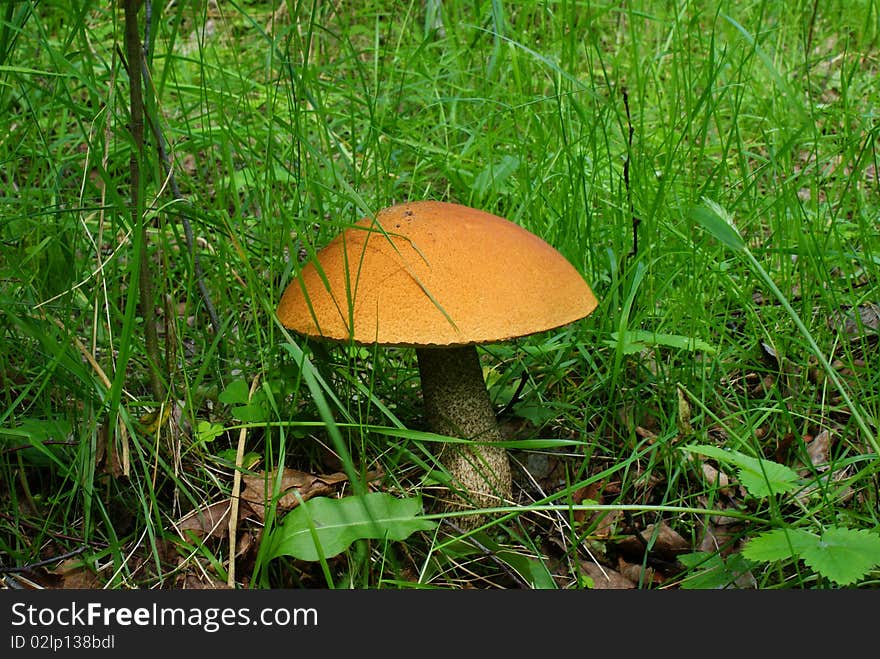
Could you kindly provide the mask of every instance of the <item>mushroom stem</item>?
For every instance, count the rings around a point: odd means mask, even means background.
[[[417,353],[426,417],[430,429],[437,434],[482,442],[501,441],[501,434],[484,381],[476,347],[468,346],[417,349]],[[512,478],[508,456],[504,448],[483,444],[445,443],[439,454],[440,461],[452,477],[454,486],[462,491],[446,504],[447,510],[503,505],[512,497]],[[465,524],[472,527],[482,522],[478,517],[471,517]]]

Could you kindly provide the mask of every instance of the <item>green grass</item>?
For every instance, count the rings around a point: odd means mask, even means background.
[[[526,378],[520,398],[502,420],[516,465],[516,504],[497,512],[497,524],[471,537],[444,523],[399,542],[365,539],[320,562],[268,555],[265,542],[285,518],[281,507],[241,521],[234,578],[238,587],[601,587],[590,563],[621,571],[641,588],[715,587],[828,588],[839,583],[795,553],[778,561],[748,560],[740,551],[750,538],[784,527],[817,536],[839,527],[875,533],[878,528],[877,420],[880,409],[877,351],[880,200],[878,140],[880,5],[874,0],[823,2],[580,2],[242,3],[153,5],[147,111],[158,119],[180,195],[165,174],[149,124],[143,171],[148,262],[138,262],[139,235],[129,208],[130,136],[122,10],[86,1],[5,4],[0,36],[0,565],[23,566],[78,551],[71,572],[115,588],[226,583],[230,567],[228,537],[179,529],[186,513],[229,500],[238,448],[251,475],[286,467],[313,476],[345,471],[347,480],[325,485],[325,497],[375,490],[428,500],[437,487],[431,437],[423,433],[415,357],[407,350],[327,348],[286,333],[272,313],[299,265],[352,221],[407,198],[457,201],[502,215],[548,240],[582,272],[601,302],[593,315],[567,328],[482,350],[489,390],[501,410]],[[708,444],[789,467],[799,475],[798,489],[760,493],[707,476],[703,463],[735,481],[736,469],[683,447]],[[140,267],[148,267],[155,291],[164,397],[152,389],[137,282]],[[213,327],[184,236],[188,221],[220,327]],[[706,211],[734,222],[744,244],[733,250]],[[879,565],[868,559],[853,585],[876,587]],[[809,450],[828,438],[827,464],[814,465]],[[45,583],[57,564],[27,573]],[[671,550],[660,524],[678,534]]]

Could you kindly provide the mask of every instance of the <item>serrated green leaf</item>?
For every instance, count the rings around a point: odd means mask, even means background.
[[[384,492],[373,492],[360,496],[352,496],[339,499],[316,497],[302,503],[286,516],[281,526],[273,533],[269,551],[270,559],[286,555],[309,561],[314,561],[335,556],[347,549],[354,541],[361,539],[381,539],[395,541],[404,540],[416,531],[433,529],[436,522],[420,517],[423,508],[419,498],[399,499]]]
[[[765,562],[769,562],[786,559],[801,555],[803,551],[818,542],[818,536],[803,530],[795,529],[776,529],[756,536],[748,541],[742,549],[742,555],[749,560]]]
[[[685,450],[701,454],[734,466],[737,470],[737,476],[740,482],[752,496],[763,497],[788,492],[798,487],[800,478],[796,472],[788,467],[772,461],[760,458],[754,458],[737,451],[723,449],[709,445],[687,445]]]
[[[840,585],[847,585],[855,582],[875,566],[880,565],[880,535],[865,529],[858,530],[839,527],[830,527],[820,536],[800,529],[776,529],[752,538],[743,548],[742,555],[749,560],[769,562],[799,557],[818,574]]]
[[[752,496],[763,497],[788,492],[798,487],[799,477],[797,473],[787,466],[769,460],[752,458],[748,456],[742,456],[743,463],[739,464],[738,477],[741,483]]]
[[[709,200],[704,200],[704,205],[693,208],[690,213],[690,217],[723,244],[732,249],[738,251],[744,250],[746,245],[727,212],[717,204]]]
[[[846,585],[854,583],[880,562],[880,536],[866,529],[857,530],[839,527],[831,527],[822,534],[821,539],[803,550],[802,555],[805,563],[818,573],[840,585]]]

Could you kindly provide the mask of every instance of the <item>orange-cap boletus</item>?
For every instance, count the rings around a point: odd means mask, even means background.
[[[276,313],[282,325],[306,336],[364,345],[411,346],[416,350],[428,428],[439,434],[478,442],[444,443],[439,458],[463,496],[454,497],[453,507],[463,507],[465,497],[475,506],[502,505],[512,497],[511,471],[506,451],[490,443],[502,439],[484,381],[475,345],[499,342],[557,328],[589,315],[598,302],[582,276],[559,252],[537,236],[501,217],[455,203],[420,201],[394,205],[349,227],[321,249],[285,290]]]

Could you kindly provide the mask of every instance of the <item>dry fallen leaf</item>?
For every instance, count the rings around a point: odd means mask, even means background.
[[[722,513],[727,510],[736,511],[740,510],[738,500],[734,497],[730,497],[726,500],[713,497],[711,503],[707,496],[700,495],[696,497],[697,504],[706,509],[711,509],[719,512],[708,516],[712,524],[725,525],[741,524],[742,520],[738,517],[725,515]]]
[[[235,557],[237,558],[242,556],[256,547],[257,541],[256,535],[248,531],[240,534],[237,541]]]
[[[195,509],[186,514],[177,524],[177,528],[182,532],[189,531],[193,532],[199,537],[207,536],[224,537],[228,534],[228,524],[230,509],[230,499],[225,499],[199,509]],[[240,501],[238,519],[246,518],[254,512],[245,501]]]
[[[602,482],[594,482],[578,489],[572,494],[572,504],[579,505],[586,501],[598,502],[601,501],[601,496]],[[573,520],[579,524],[583,523],[587,515],[587,511],[581,510],[576,510],[573,514]]]
[[[827,429],[823,429],[813,438],[805,437],[806,450],[813,469],[807,468],[800,470],[801,477],[809,478],[816,472],[822,475],[819,482],[812,483],[805,487],[795,495],[799,501],[805,502],[818,491],[820,487],[826,492],[825,497],[833,493],[837,502],[842,504],[848,501],[854,494],[853,489],[847,486],[838,491],[837,484],[847,479],[851,474],[850,466],[846,466],[835,470],[831,474],[827,473],[831,463],[831,444],[834,437]]]
[[[598,590],[607,589],[635,589],[635,584],[616,571],[607,567],[603,567],[591,562],[586,561],[581,563],[581,568],[592,580],[592,589]]]
[[[229,589],[229,586],[217,576],[206,571],[203,566],[193,561],[185,562],[181,560],[178,568],[180,571],[176,579],[176,587],[180,589],[193,590],[202,590]]]
[[[103,587],[103,585],[98,577],[93,571],[83,564],[81,560],[75,559],[69,559],[62,562],[59,566],[52,570],[47,570],[48,573],[60,578],[60,583],[55,587],[63,589],[98,589]]]
[[[713,553],[718,553],[722,556],[726,556],[735,551],[739,550],[741,544],[742,526],[739,522],[731,524],[719,523],[710,518],[705,525],[703,535],[697,550],[702,552]]]
[[[727,474],[713,466],[704,460],[701,464],[701,470],[706,482],[714,486],[717,486],[719,491],[726,496],[733,496],[733,492],[730,487],[730,480]]]
[[[869,302],[854,308],[846,306],[831,314],[828,319],[828,327],[851,339],[859,338],[867,335],[877,335],[880,330],[880,305]]]
[[[596,525],[590,536],[591,539],[607,539],[612,533],[615,525],[622,516],[622,510],[595,511],[587,518],[588,511],[582,510],[575,510],[572,517],[579,527]],[[572,498],[573,503],[577,505],[587,501],[602,502],[602,492],[605,487],[604,481],[598,481],[580,488],[573,493]]]
[[[656,572],[652,567],[644,567],[640,564],[630,563],[626,561],[622,558],[618,558],[618,572],[625,578],[635,584],[643,583],[646,584],[663,582],[663,577]]]
[[[674,561],[678,555],[691,550],[690,544],[680,535],[665,523],[661,521],[659,525],[649,524],[637,535],[632,535],[620,541],[617,546],[623,553],[633,556],[643,555],[650,544],[650,554],[666,561]]]
[[[298,505],[300,501],[304,501],[315,496],[327,495],[333,492],[338,484],[346,481],[347,477],[344,473],[338,472],[327,475],[316,475],[294,469],[286,468],[281,472],[281,481],[278,489],[280,496],[277,501],[277,505],[280,510],[289,510]],[[271,497],[274,490],[277,472],[273,471],[252,475],[244,475],[241,480],[245,485],[245,490],[242,495],[242,500],[247,502],[260,519],[264,518],[266,500]],[[270,490],[267,498],[267,485]]]
[[[833,500],[840,504],[844,504],[850,500],[855,494],[852,488],[848,486],[838,489],[840,483],[846,481],[851,475],[851,466],[846,466],[830,473],[826,473],[820,477],[821,483],[817,482],[812,483],[795,493],[795,497],[804,504],[806,502],[821,489],[823,498],[829,499],[833,496]]]
[[[184,582],[180,587],[181,589],[192,590],[200,590],[229,589],[229,586],[224,582],[216,577],[204,578],[201,579],[194,575],[188,573],[185,577]]]
[[[181,532],[192,531],[199,536],[209,535],[221,538],[228,529],[228,518],[230,510],[230,500],[223,500],[202,508],[192,510],[179,521],[177,526]]]
[[[827,471],[830,460],[831,433],[826,429],[824,429],[814,437],[810,441],[806,442],[806,449],[812,465],[819,471]]]
[[[685,436],[692,434],[693,430],[691,424],[692,411],[686,396],[684,390],[681,386],[677,386],[678,415],[677,422],[678,430],[680,435]]]

